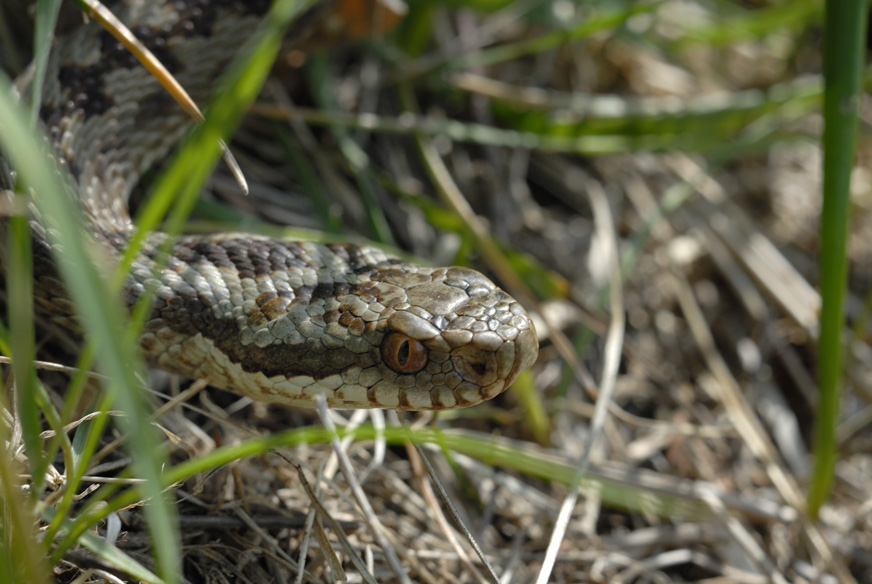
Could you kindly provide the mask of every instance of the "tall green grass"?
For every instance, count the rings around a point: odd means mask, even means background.
[[[824,73],[825,85],[823,109],[824,129],[822,141],[823,153],[823,204],[820,228],[820,255],[819,260],[820,288],[822,300],[818,346],[818,368],[820,399],[817,414],[814,448],[815,464],[808,498],[809,514],[816,519],[831,490],[837,456],[836,430],[839,418],[841,387],[843,378],[845,317],[844,312],[847,277],[847,249],[851,198],[850,194],[851,176],[855,161],[858,111],[861,97],[861,82],[866,50],[865,46],[868,3],[863,0],[831,0],[826,3],[826,15],[824,33]]]

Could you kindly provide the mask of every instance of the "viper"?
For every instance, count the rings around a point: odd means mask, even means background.
[[[533,325],[522,305],[475,270],[460,267],[432,268],[409,263],[374,246],[287,241],[240,233],[180,236],[172,241],[168,258],[160,253],[169,236],[153,232],[134,262],[123,291],[124,302],[132,309],[144,295],[152,294],[150,315],[138,341],[147,364],[261,400],[310,407],[319,394],[334,408],[446,409],[472,405],[500,394],[537,359],[538,345]],[[137,60],[93,20],[55,41],[49,60],[40,111],[45,133],[79,203],[89,233],[110,264],[117,263],[134,230],[126,202],[141,177],[163,161],[190,128],[190,119]],[[127,1],[113,7],[114,12],[161,61],[198,103],[215,91],[215,81],[247,37],[253,34],[271,2],[263,1]],[[80,334],[81,324],[54,262],[54,251],[43,222],[34,217],[34,309],[59,326]]]

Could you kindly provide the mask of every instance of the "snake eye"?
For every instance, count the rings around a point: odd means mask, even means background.
[[[421,342],[397,331],[388,334],[382,342],[381,347],[382,359],[387,366],[398,373],[405,374],[413,374],[424,368],[428,360],[427,351]]]

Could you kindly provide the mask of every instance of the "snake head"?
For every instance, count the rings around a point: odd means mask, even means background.
[[[394,402],[397,409],[443,409],[469,406],[494,397],[506,389],[522,371],[534,363],[538,355],[538,343],[532,322],[521,305],[478,272],[465,268],[454,267],[418,271],[413,274],[402,272],[383,274],[382,285],[395,286],[392,292],[399,294],[380,298],[388,307],[384,314],[385,334],[380,344],[383,375],[387,378],[395,377],[379,398]]]
[[[375,248],[338,244],[330,246],[301,242],[284,242],[250,236],[216,236],[208,240],[194,236],[179,239],[159,282],[148,284],[157,286],[154,312],[139,343],[149,363],[179,374],[199,378],[257,399],[310,408],[320,394],[334,408],[448,409],[473,405],[497,395],[537,359],[538,345],[533,324],[521,305],[481,274],[466,268],[426,268],[402,262]],[[137,265],[128,293],[132,306],[154,272],[150,265]]]

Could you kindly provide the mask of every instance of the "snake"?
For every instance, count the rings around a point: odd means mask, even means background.
[[[130,309],[150,293],[151,309],[138,342],[147,365],[263,401],[312,408],[320,395],[332,409],[385,408],[404,410],[438,410],[470,406],[499,395],[538,358],[538,344],[534,326],[523,306],[482,274],[467,267],[430,267],[409,262],[370,244],[291,241],[243,233],[170,236],[152,232],[133,263],[121,296]],[[107,265],[117,265],[134,231],[127,201],[140,179],[164,161],[189,130],[192,121],[136,59],[96,22],[88,21],[54,40],[47,67],[39,114],[46,134],[82,212],[86,229]],[[221,74],[247,37],[253,35],[272,2],[235,0],[127,0],[111,7],[115,14],[146,45],[198,103],[209,99]],[[59,273],[44,223],[33,217],[34,310],[62,328],[81,334],[82,326]],[[160,252],[170,242],[171,252]]]

